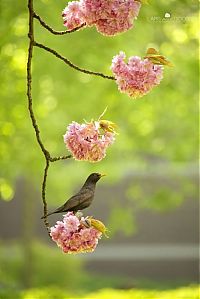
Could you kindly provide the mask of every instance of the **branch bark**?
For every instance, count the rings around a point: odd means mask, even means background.
[[[46,158],[46,164],[44,169],[44,173],[42,185],[42,197],[43,205],[44,219],[44,223],[47,229],[49,235],[50,231],[50,226],[47,219],[47,216],[46,216],[48,212],[46,197],[46,188],[48,172],[50,164],[49,160],[50,159]]]
[[[32,92],[32,76],[31,72],[32,64],[33,50],[34,40],[34,36],[33,17],[33,1],[29,0],[28,9],[29,7],[29,30],[28,34],[29,40],[28,57],[27,66],[27,90],[28,104],[28,108],[33,127],[35,131],[37,141],[45,157],[49,157],[50,155],[46,148],[45,147],[41,139],[40,134],[39,128],[33,111]]]

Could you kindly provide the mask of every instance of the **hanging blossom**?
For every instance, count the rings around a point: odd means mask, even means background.
[[[146,56],[148,58],[143,59],[137,56],[133,56],[129,58],[128,63],[124,61],[126,56],[124,52],[120,52],[120,54],[113,57],[111,68],[114,74],[119,90],[123,93],[125,93],[134,98],[138,98],[143,96],[149,92],[155,86],[159,84],[163,77],[163,66],[153,62]]]
[[[64,26],[71,30],[85,23],[88,26],[96,26],[97,30],[104,35],[111,36],[115,35],[119,33],[124,32],[133,27],[133,22],[138,16],[142,1],[137,0],[81,0],[79,1],[75,1],[69,2],[67,6],[63,11],[62,15],[64,20]]]
[[[98,244],[98,240],[102,238],[102,234],[106,234],[106,228],[102,222],[91,217],[82,217],[82,213],[76,213],[76,216],[73,212],[69,212],[63,216],[63,221],[57,221],[55,226],[50,228],[50,235],[53,241],[57,242],[57,246],[61,248],[64,253],[70,253],[68,254],[75,253],[73,254],[80,253],[93,252]]]
[[[115,141],[115,135],[116,133],[114,129],[116,125],[110,121],[102,120],[92,121],[89,123],[80,124],[74,121],[67,127],[67,131],[64,137],[64,142],[66,146],[76,160],[81,160],[93,162],[97,162],[103,159],[106,155],[106,151],[108,147]]]

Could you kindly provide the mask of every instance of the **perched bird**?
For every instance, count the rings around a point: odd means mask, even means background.
[[[47,216],[51,215],[55,213],[59,213],[71,211],[76,212],[79,210],[82,210],[90,206],[94,197],[95,189],[97,181],[106,174],[92,173],[86,180],[79,192],[67,200],[63,205],[52,212],[47,214]],[[43,215],[42,220],[44,217]]]

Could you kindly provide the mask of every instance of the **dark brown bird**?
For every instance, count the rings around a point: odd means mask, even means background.
[[[53,212],[47,214],[47,216],[51,215],[55,213],[59,213],[71,211],[76,212],[79,210],[82,210],[90,206],[93,200],[97,181],[103,176],[105,176],[104,174],[94,173],[92,173],[87,179],[82,187],[79,192],[67,200],[62,206],[58,208]],[[42,220],[44,217],[43,215]]]

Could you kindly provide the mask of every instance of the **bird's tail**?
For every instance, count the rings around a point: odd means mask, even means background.
[[[63,212],[64,206],[65,205],[62,206],[58,208],[54,211],[47,214],[46,217],[47,217],[53,214],[58,213],[65,212],[69,210],[64,210]],[[41,219],[44,219],[45,217],[46,216],[42,216]]]
[[[47,217],[55,213],[59,213],[57,211],[53,211],[55,212],[48,213],[46,216]],[[41,219],[44,219],[46,217],[44,216],[42,216]]]

